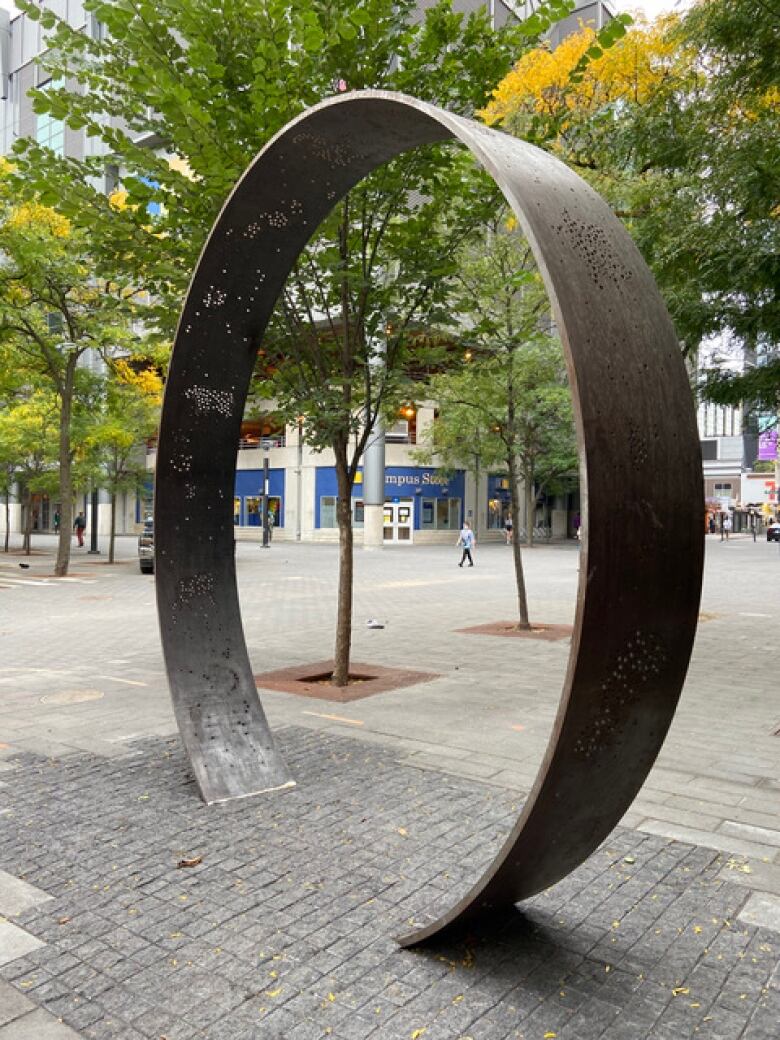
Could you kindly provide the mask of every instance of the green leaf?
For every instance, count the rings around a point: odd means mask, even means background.
[[[338,33],[343,40],[348,41],[355,39],[357,35],[357,28],[349,21],[343,20],[338,24],[337,29]]]

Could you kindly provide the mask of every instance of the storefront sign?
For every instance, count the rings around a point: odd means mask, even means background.
[[[385,475],[385,486],[395,486],[400,490],[404,488],[417,489],[415,488],[436,485],[444,487],[449,486],[449,478],[432,471],[426,470],[396,474],[389,472]]]

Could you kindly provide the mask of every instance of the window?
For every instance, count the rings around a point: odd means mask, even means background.
[[[498,498],[492,498],[488,500],[487,523],[488,530],[493,530],[502,529],[504,525],[503,506],[502,500]]]
[[[320,496],[320,515],[319,528],[334,528],[338,527],[336,512],[337,496]],[[357,528],[364,528],[364,503],[362,499],[352,498],[352,527]]]
[[[702,456],[703,460],[717,460],[717,440],[704,440],[700,441]]]
[[[64,123],[60,120],[55,119],[47,114],[37,116],[36,127],[36,140],[39,145],[50,149],[58,155],[64,155]],[[63,85],[62,80],[52,80],[49,84],[54,90]]]
[[[421,529],[434,530],[457,530],[460,525],[461,499],[457,498],[442,498],[440,499],[423,499],[421,505]]]
[[[158,201],[152,200],[147,203],[146,208],[148,215],[155,217],[160,216],[162,210],[161,203]],[[159,189],[159,182],[151,178],[142,175],[139,180],[148,187],[154,190]]]
[[[46,316],[47,326],[49,333],[56,335],[63,333],[64,328],[63,315],[59,312],[48,312]]]
[[[320,500],[320,528],[333,528],[337,526],[336,519],[336,496],[322,496]]]
[[[262,497],[258,496],[245,496],[245,526],[253,526],[258,527],[262,526]],[[273,514],[273,525],[277,527],[281,516],[281,499],[277,496],[268,496],[268,503],[269,513]]]
[[[400,420],[386,429],[385,438],[387,442],[407,443],[410,442],[409,431],[409,424],[407,420]]]

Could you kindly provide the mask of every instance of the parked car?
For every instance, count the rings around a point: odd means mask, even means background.
[[[774,521],[767,527],[766,536],[768,542],[773,541],[780,542],[780,522]]]
[[[139,535],[138,548],[139,564],[141,573],[154,574],[154,531],[153,520],[148,517],[144,524],[144,531]]]

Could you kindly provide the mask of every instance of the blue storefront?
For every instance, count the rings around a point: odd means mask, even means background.
[[[399,509],[409,509],[414,531],[458,530],[464,518],[463,509],[465,486],[464,471],[457,471],[448,477],[442,475],[434,468],[412,467],[387,467],[385,474],[385,504],[390,515],[397,516]],[[315,479],[315,529],[336,528],[337,479],[334,467],[317,467]],[[363,526],[362,468],[358,472],[352,495],[353,525],[358,528]]]

